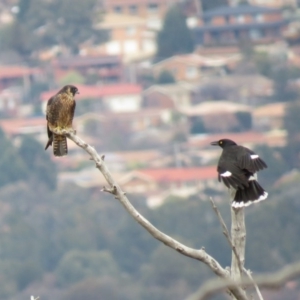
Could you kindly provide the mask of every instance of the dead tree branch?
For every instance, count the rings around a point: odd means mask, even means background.
[[[103,175],[110,187],[103,190],[113,194],[115,197],[123,206],[131,216],[155,238],[169,247],[184,255],[200,261],[208,266],[216,275],[224,280],[229,280],[230,276],[229,272],[223,268],[221,266],[213,257],[206,253],[204,249],[195,249],[188,247],[160,231],[154,226],[135,209],[128,199],[125,194],[112,176],[103,160],[99,155],[96,150],[81,139],[73,132],[62,132],[77,145],[86,151],[90,155],[91,159],[95,162],[96,166]],[[234,285],[229,288],[230,293],[233,294],[236,299],[241,300],[248,300],[242,288],[238,285]]]
[[[238,253],[235,246],[233,245],[229,231],[223,218],[220,212],[212,198],[211,197],[209,198],[213,208],[221,224],[224,236],[225,236],[233,252],[234,253],[239,266],[239,270],[241,274],[243,273],[247,275],[252,282],[258,296],[259,300],[263,300],[262,294],[261,293],[258,287],[254,281],[252,277],[251,272],[250,270],[245,269],[241,261]]]
[[[253,278],[245,278],[238,282],[231,280],[222,280],[218,278],[208,281],[195,293],[190,297],[186,300],[205,300],[214,295],[226,289],[231,288],[235,286],[242,286],[249,287],[254,286],[254,283],[261,288],[272,289],[277,289],[283,286],[287,282],[300,276],[300,262],[290,265],[286,266],[280,270],[276,272],[263,275],[258,275]]]
[[[235,255],[239,265],[240,271],[242,274],[243,267],[236,249],[232,242],[230,235],[224,220],[220,212],[212,198],[211,197],[209,198],[212,205],[212,207],[216,214],[222,227],[223,233],[227,240],[234,254]]]

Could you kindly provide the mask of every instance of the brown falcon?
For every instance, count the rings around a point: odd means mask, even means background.
[[[78,89],[72,85],[66,85],[56,94],[49,99],[47,105],[46,115],[47,125],[48,141],[46,145],[45,150],[53,143],[53,152],[55,156],[62,156],[67,155],[68,151],[67,144],[67,139],[63,134],[59,134],[62,130],[69,131],[73,131],[72,124],[76,103],[73,96],[78,93]]]

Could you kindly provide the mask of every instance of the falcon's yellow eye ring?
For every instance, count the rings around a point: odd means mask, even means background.
[[[222,144],[224,142],[220,141],[219,144]]]

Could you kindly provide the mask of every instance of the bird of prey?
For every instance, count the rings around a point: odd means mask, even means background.
[[[234,199],[232,203],[232,207],[237,208],[243,207],[266,199],[268,194],[259,184],[256,179],[256,172],[257,172],[267,167],[266,163],[260,158],[258,154],[247,148],[236,144],[235,142],[229,139],[221,139],[221,140],[213,142],[210,145],[220,146],[223,150],[218,163],[217,169],[219,182],[223,181],[227,188],[233,187],[236,190]]]
[[[47,125],[48,141],[46,145],[45,150],[53,143],[53,150],[54,156],[62,156],[67,155],[68,151],[67,144],[67,139],[63,134],[59,134],[62,130],[69,131],[73,131],[72,127],[72,123],[76,104],[74,97],[78,92],[77,86],[70,85],[66,85],[56,94],[49,99],[47,105],[46,115]]]

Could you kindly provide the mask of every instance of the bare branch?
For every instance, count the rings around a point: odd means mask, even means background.
[[[195,293],[189,298],[186,300],[205,300],[217,293],[226,289],[231,288],[235,286],[241,286],[250,287],[255,285],[255,284],[261,288],[273,289],[277,289],[281,287],[286,283],[291,280],[299,276],[300,276],[300,262],[290,265],[286,266],[280,270],[275,273],[271,273],[263,275],[258,275],[253,278],[245,278],[238,282],[230,279],[228,280],[222,280],[218,278],[208,281]]]
[[[243,270],[244,272],[252,282],[259,299],[260,300],[264,300],[262,295],[257,284],[255,282],[252,276],[251,270],[248,270],[244,268]]]
[[[108,188],[104,186],[101,190],[103,192],[112,193],[110,194],[117,195],[117,190],[116,186],[111,187],[113,188]]]
[[[124,207],[131,216],[142,226],[155,238],[169,247],[184,255],[200,261],[207,265],[217,276],[228,280],[230,276],[229,272],[225,269],[212,257],[206,253],[204,249],[195,249],[188,247],[160,231],[154,226],[135,209],[110,173],[104,162],[100,157],[95,149],[86,143],[72,132],[64,132],[64,134],[76,144],[87,152],[93,159],[96,164],[96,166],[103,175],[111,188],[115,188],[115,194],[116,198]],[[242,288],[236,285],[230,288],[230,292],[239,300],[247,300],[247,299]]]
[[[233,247],[233,254],[237,253],[237,256],[232,254],[231,272],[231,276],[234,280],[238,281],[241,279],[243,272],[245,257],[244,259],[245,253],[246,236],[245,217],[244,208],[240,208],[236,209],[231,206],[231,239]],[[229,189],[230,195],[230,204],[233,201],[236,191],[235,189],[231,188]]]
[[[209,198],[213,208],[221,224],[223,231],[224,236],[225,236],[238,262],[241,274],[243,271],[243,267],[240,258],[238,254],[235,246],[233,245],[229,232],[220,212],[212,198],[211,196],[210,198]]]

